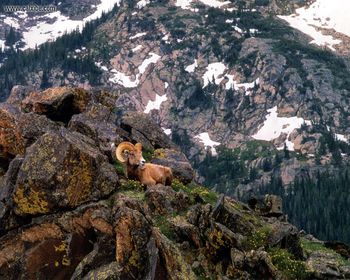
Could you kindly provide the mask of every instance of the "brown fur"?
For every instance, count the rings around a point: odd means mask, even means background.
[[[119,159],[125,159],[124,163],[126,164],[126,176],[130,179],[134,179],[139,180],[143,184],[149,186],[153,186],[159,183],[165,185],[171,185],[173,178],[173,176],[171,168],[155,164],[149,163],[145,163],[142,154],[142,144],[138,143],[134,145],[127,143],[128,145],[127,149],[123,152],[123,156]]]

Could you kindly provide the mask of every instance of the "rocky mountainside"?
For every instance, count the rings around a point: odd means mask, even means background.
[[[114,106],[117,96],[101,90],[86,91],[80,88],[61,87],[48,89],[41,92],[23,92],[26,88],[16,88],[6,102],[0,104],[1,125],[0,136],[1,157],[8,160],[7,166],[2,160],[2,167],[6,172],[0,179],[0,279],[218,279],[342,279],[350,277],[350,249],[343,244],[322,242],[309,235],[299,232],[296,227],[288,223],[281,210],[281,199],[272,195],[250,201],[248,205],[211,191],[193,182],[193,171],[187,159],[162,131],[146,114],[132,113],[119,117],[115,114]],[[138,182],[125,178],[121,165],[117,164],[110,145],[125,141],[142,142],[145,147],[144,157],[154,162],[165,163],[173,168],[176,178],[171,186],[160,185],[146,189]]]
[[[307,3],[301,0],[287,1],[278,0],[184,1],[129,1],[117,2],[114,10],[108,15],[86,27],[82,34],[75,32],[33,51],[11,53],[0,70],[0,80],[3,98],[16,91],[28,92],[54,86],[78,86],[87,89],[98,88],[118,96],[114,103],[116,116],[126,118],[128,114],[145,113],[160,127],[188,158],[195,170],[197,181],[210,186],[216,190],[234,197],[240,197],[278,181],[281,189],[311,180],[317,185],[319,174],[327,174],[331,177],[340,177],[339,172],[347,171],[350,152],[349,139],[349,63],[347,50],[348,36],[336,27],[331,28],[332,19],[328,20],[323,14],[319,21],[317,17],[301,31],[290,26],[296,26],[291,15],[300,9],[307,10],[325,2],[320,0]],[[317,223],[319,228],[323,220],[331,220],[333,203],[326,202],[321,198],[315,207],[311,194],[308,208],[329,209],[327,213]],[[347,240],[348,233],[335,233],[332,238]],[[332,36],[333,40],[317,41],[314,36]],[[344,203],[350,198],[347,191],[341,191]],[[54,22],[61,18],[61,14],[52,16]],[[298,198],[292,190],[288,199]],[[17,83],[29,88],[14,87]],[[308,33],[311,24],[315,30]],[[350,216],[344,223],[350,225]],[[87,5],[97,5],[86,0]],[[310,226],[307,230],[318,232]],[[83,20],[87,13],[78,19]]]

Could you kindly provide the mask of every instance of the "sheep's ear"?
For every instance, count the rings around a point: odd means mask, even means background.
[[[142,151],[142,144],[140,143],[136,143],[135,145],[135,149],[140,152]]]

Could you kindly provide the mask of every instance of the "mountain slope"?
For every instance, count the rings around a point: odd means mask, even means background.
[[[0,277],[4,279],[169,279],[235,279],[239,278],[256,279],[342,279],[349,277],[349,247],[339,243],[326,243],[298,232],[297,228],[287,222],[281,210],[281,201],[276,195],[250,201],[249,206],[211,191],[191,181],[193,177],[187,177],[187,183],[179,181],[187,175],[188,161],[178,149],[147,116],[136,113],[131,113],[117,122],[113,112],[116,95],[102,91],[86,91],[80,88],[49,88],[43,92],[31,92],[27,97],[13,92],[7,103],[1,103],[2,126],[6,125],[16,138],[6,142],[4,131],[0,132],[0,143],[6,150],[9,159],[16,156],[10,163],[5,176],[0,177]],[[167,160],[177,177],[171,186],[160,185],[145,188],[136,181],[124,178],[123,166],[116,164],[110,149],[111,142],[117,144],[125,140],[134,142],[141,140],[147,150],[143,153],[154,160]],[[67,111],[72,114],[67,118]]]
[[[116,105],[117,114],[123,115],[126,107],[132,111],[145,112],[179,145],[197,171],[197,180],[229,195],[241,196],[280,179],[284,187],[293,184],[295,180],[304,179],[317,180],[317,173],[329,172],[330,176],[337,176],[340,170],[347,169],[349,156],[349,72],[347,55],[334,44],[335,51],[320,48],[309,43],[313,39],[291,27],[277,15],[289,15],[304,5],[305,1],[270,1],[129,1],[120,3],[113,13],[91,27],[87,28],[89,36],[80,37],[74,34],[31,53],[16,55],[0,69],[1,80],[8,96],[11,87],[17,83],[31,86],[37,89],[50,86],[73,85],[89,88],[97,84],[119,96]],[[320,201],[318,206],[322,209],[329,206]],[[347,38],[344,33],[342,42],[347,43]]]

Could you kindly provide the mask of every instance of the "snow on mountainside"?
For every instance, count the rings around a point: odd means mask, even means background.
[[[94,12],[88,16],[80,20],[71,19],[67,16],[63,15],[58,6],[58,10],[54,12],[46,14],[36,14],[32,17],[25,12],[16,12],[12,14],[6,14],[6,17],[2,16],[0,19],[0,26],[4,25],[11,26],[22,33],[24,46],[22,49],[34,48],[48,41],[53,41],[65,33],[69,33],[77,29],[81,30],[86,23],[98,18],[103,14],[112,10],[115,4],[119,5],[120,0],[101,0],[100,4],[94,6]]]
[[[317,0],[312,5],[303,7],[296,10],[295,14],[284,16],[279,16],[280,18],[285,20],[293,27],[312,37],[313,39],[310,43],[316,44],[320,46],[325,46],[334,51],[336,46],[343,41],[333,34],[329,35],[328,33],[333,30],[343,34],[346,36],[350,37],[350,26],[348,21],[350,10],[350,1],[346,0],[335,0],[331,1],[327,0]]]

